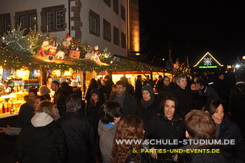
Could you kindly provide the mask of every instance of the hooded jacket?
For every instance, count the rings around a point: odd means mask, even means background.
[[[22,129],[17,139],[16,146],[16,158],[18,162],[23,163],[34,163],[32,162],[39,163],[60,163],[64,162],[65,155],[67,150],[67,148],[64,135],[61,129],[56,125],[54,120],[51,116],[46,113],[42,112],[43,113],[38,113],[31,119],[31,123]]]
[[[103,162],[111,162],[112,156],[112,148],[115,135],[118,124],[116,124],[112,127],[111,128],[107,126],[100,121],[99,120],[98,131],[100,138],[99,142],[100,146],[100,150],[103,158]]]

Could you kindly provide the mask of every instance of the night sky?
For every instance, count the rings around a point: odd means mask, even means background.
[[[208,51],[219,61],[223,64],[235,64],[237,57],[240,57],[245,54],[245,1],[239,1],[231,0],[227,2],[220,0],[214,0],[209,2],[205,1],[194,1],[154,0],[139,0],[141,28],[141,49],[142,55],[147,55],[147,60],[152,60],[154,57],[154,62],[163,58],[168,59],[168,52],[169,42],[171,42],[172,52],[173,59],[179,58],[183,61],[186,55],[189,57],[190,65],[191,66],[196,62]]]

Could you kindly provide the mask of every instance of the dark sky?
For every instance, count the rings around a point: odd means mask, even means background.
[[[155,55],[157,56],[154,60],[157,58],[163,58],[168,59],[168,48],[169,42],[171,42],[172,54],[176,60],[176,58],[184,59],[184,56],[188,56],[191,64],[193,64],[197,61],[208,51],[218,60],[223,64],[234,64],[238,56],[244,55],[245,51],[245,2],[241,1],[231,0],[227,2],[220,0],[214,0],[209,2],[205,1],[180,1],[182,2],[171,0],[139,0],[140,4],[141,38],[142,55],[149,55],[147,59],[151,60]]]

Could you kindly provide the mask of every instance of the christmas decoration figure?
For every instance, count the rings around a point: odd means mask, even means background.
[[[54,42],[50,48],[48,54],[48,55],[53,56],[57,55],[56,54],[57,47],[56,46],[56,42],[54,40]]]
[[[95,47],[94,45],[94,51],[93,49],[92,53],[87,53],[85,56],[86,59],[92,60],[96,62],[97,63],[101,63],[99,56],[100,52],[99,54],[98,48],[99,48],[97,44]]]
[[[59,59],[64,59],[65,55],[65,52],[60,50],[60,52],[59,50],[56,54],[56,58]]]
[[[100,56],[100,53],[98,49],[99,49],[99,46],[98,45],[94,46],[94,48],[93,53],[98,54],[96,55]]]
[[[53,46],[49,45],[49,41],[44,41],[42,44],[41,48],[38,52],[37,54],[40,55],[41,53],[41,56],[47,55],[46,52],[47,51]]]
[[[71,44],[72,38],[69,33],[69,31],[66,35],[66,40],[63,41],[62,44],[66,50],[67,49],[68,49]]]

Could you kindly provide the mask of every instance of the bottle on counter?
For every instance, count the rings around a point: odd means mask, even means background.
[[[3,104],[1,102],[0,105],[0,114],[3,114],[3,109],[2,108]]]
[[[11,115],[12,114],[14,113],[13,102],[12,98],[10,98],[8,102],[8,109]]]
[[[5,106],[5,99],[2,103],[2,113],[5,114],[6,113]]]
[[[5,99],[4,104],[5,113],[9,113],[8,103]]]

